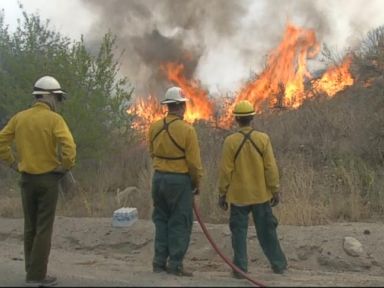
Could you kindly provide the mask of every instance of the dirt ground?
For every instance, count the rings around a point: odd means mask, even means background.
[[[125,228],[112,228],[110,218],[78,218],[56,217],[49,268],[49,273],[58,277],[60,286],[251,286],[247,280],[239,280],[231,278],[230,269],[212,249],[197,222],[194,224],[191,242],[184,264],[188,268],[194,271],[194,277],[178,277],[165,274],[155,274],[151,272],[151,261],[153,253],[153,243],[154,227],[151,221],[139,220],[133,226]],[[303,227],[282,225],[278,227],[280,240],[289,262],[288,271],[283,275],[277,275],[272,273],[261,251],[256,238],[254,228],[250,225],[248,236],[249,275],[257,281],[267,286],[384,286],[384,223],[338,223],[333,225]],[[22,219],[0,218],[0,286],[22,286],[25,276],[24,271]],[[206,226],[219,246],[228,257],[232,256],[230,232],[227,225],[218,225],[210,224]],[[347,236],[354,237],[362,243],[364,252],[361,256],[355,257],[350,256],[343,250],[343,239]]]

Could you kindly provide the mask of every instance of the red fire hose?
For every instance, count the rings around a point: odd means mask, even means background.
[[[224,254],[220,251],[208,232],[205,225],[201,219],[199,211],[196,204],[195,199],[193,201],[193,209],[195,213],[197,220],[201,227],[206,237],[214,249],[225,262],[234,270],[241,275],[246,279],[257,287],[266,287],[265,285],[252,279],[245,273],[231,262]]]

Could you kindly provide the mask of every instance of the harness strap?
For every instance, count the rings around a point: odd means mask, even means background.
[[[245,133],[242,131],[237,131],[244,136],[244,137],[239,147],[236,152],[234,157],[234,161],[236,161],[237,158],[246,141],[249,140],[254,148],[255,148],[259,155],[262,157],[263,155],[261,151],[251,138],[251,135],[254,130],[253,129],[247,133]]]
[[[164,156],[154,155],[156,158],[168,160],[179,160],[187,158],[185,156],[175,157],[168,157]]]
[[[168,135],[173,144],[184,154],[183,156],[175,157],[169,157],[165,156],[155,155],[154,156],[161,159],[172,160],[176,160],[185,159],[185,149],[179,145],[169,132],[169,128],[170,124],[181,119],[176,118],[167,123],[166,120],[166,118],[164,118],[163,121],[163,126],[155,135],[152,140],[152,144],[154,142],[156,138],[160,135],[161,132],[165,131]]]

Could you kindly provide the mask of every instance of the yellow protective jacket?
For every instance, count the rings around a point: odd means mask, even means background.
[[[200,155],[200,150],[197,135],[194,127],[182,120],[176,115],[169,114],[166,118],[157,121],[150,126],[149,133],[149,140],[150,154],[153,160],[153,166],[155,170],[166,172],[183,173],[188,173],[191,177],[194,187],[199,187],[200,180],[202,176],[202,167]],[[168,126],[169,135],[163,128],[164,126],[164,119]]]
[[[54,170],[57,166],[62,165],[65,169],[69,169],[75,164],[76,148],[72,135],[66,123],[62,117],[55,112],[51,111],[47,104],[41,102],[37,102],[30,108],[20,112],[11,118],[5,127],[0,132],[0,160],[5,161],[8,165],[12,165],[15,160],[11,150],[12,141],[15,140],[17,154],[19,159],[18,168],[19,172],[25,172],[31,174],[43,174]],[[61,156],[57,154],[58,146],[60,144]]]
[[[271,143],[267,134],[256,131],[253,131],[249,136],[256,145],[257,150],[253,145],[249,139],[245,141],[235,160],[235,156],[244,138],[242,132],[246,134],[252,130],[250,126],[239,128],[239,131],[228,136],[224,141],[220,165],[219,182],[219,191],[220,195],[226,195],[226,199],[228,203],[247,205],[262,203],[269,201],[274,193],[279,189],[279,175]]]

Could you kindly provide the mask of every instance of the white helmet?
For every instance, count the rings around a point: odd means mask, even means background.
[[[185,99],[182,89],[179,87],[172,87],[168,89],[165,94],[165,99],[160,102],[162,104],[176,103],[189,101],[186,97]]]
[[[61,94],[64,96],[66,93],[61,87],[58,81],[54,78],[50,76],[44,76],[40,78],[35,82],[32,94],[34,95],[38,95],[51,94],[51,93],[56,94]]]

